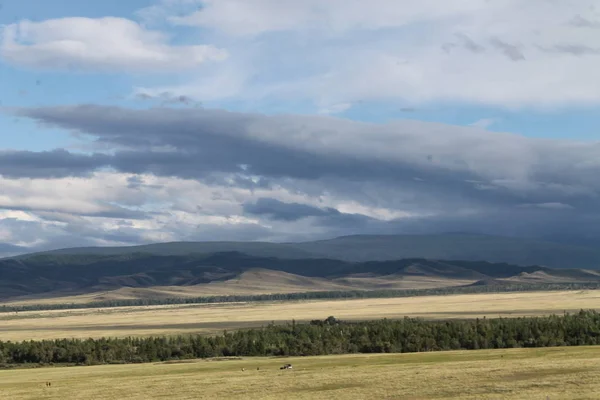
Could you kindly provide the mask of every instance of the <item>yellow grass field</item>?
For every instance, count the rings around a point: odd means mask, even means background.
[[[202,305],[158,306],[68,310],[38,311],[0,314],[0,340],[23,340],[74,337],[79,338],[113,336],[158,335],[188,333],[201,333],[210,334],[246,327],[265,325],[270,322],[297,321],[307,321],[313,319],[324,319],[330,315],[345,320],[356,320],[411,317],[422,317],[430,319],[489,317],[508,317],[542,315],[587,309],[600,309],[600,290],[591,291],[529,292],[411,297],[407,298],[282,302],[233,303]]]
[[[452,399],[481,400],[492,399],[563,400],[600,398],[600,346],[594,347],[465,351],[383,355],[350,355],[278,359],[274,358],[252,358],[230,361],[195,360],[191,362],[84,367],[64,367],[0,371],[0,398],[13,400],[64,399],[98,400],[193,399],[244,399]],[[292,370],[279,370],[280,365],[290,362],[293,366]],[[49,380],[51,387],[44,386]]]

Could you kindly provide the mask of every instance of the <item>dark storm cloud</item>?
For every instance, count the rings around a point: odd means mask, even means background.
[[[137,175],[132,175],[134,176],[129,176],[127,179],[127,188],[132,189],[150,188],[155,189],[160,189],[163,187],[160,185],[150,184],[146,184],[146,183],[143,178]]]
[[[398,227],[394,227],[392,223],[376,219],[365,215],[359,214],[344,213],[334,208],[328,207],[322,208],[300,203],[287,203],[271,198],[260,198],[254,203],[247,203],[243,205],[244,212],[248,215],[266,217],[273,221],[290,222],[298,221],[306,218],[310,218],[312,224],[323,229],[327,232],[322,238],[351,234],[368,233],[381,233],[387,231],[391,233],[398,230]]]
[[[243,207],[245,213],[255,215],[265,215],[275,220],[290,221],[295,221],[304,218],[313,216],[317,217],[338,216],[341,214],[337,209],[331,208],[320,208],[298,203],[285,203],[275,199],[269,198],[260,198],[254,203],[246,203]]]
[[[449,214],[438,216],[415,218],[392,222],[394,233],[407,233],[428,234],[444,232],[469,232],[494,235],[538,238],[566,242],[566,238],[573,238],[572,244],[577,244],[577,240],[581,240],[580,245],[587,245],[592,242],[600,243],[600,216],[599,212],[589,213],[581,213],[571,209],[553,210],[541,208],[516,208],[491,210],[482,213],[464,214]],[[590,241],[584,244],[585,239]]]
[[[41,152],[21,151],[0,151],[0,175],[10,178],[19,178],[23,177],[34,178],[60,178],[68,176],[83,176],[103,166],[108,164],[110,157],[103,154],[84,155],[71,153],[65,150],[57,149],[57,150]]]
[[[150,214],[113,205],[106,204],[104,209],[96,211],[79,211],[71,209],[70,211],[71,215],[104,218],[129,219],[144,219],[148,218]],[[16,211],[32,211],[44,213],[52,212],[53,211],[47,210],[40,206],[17,205],[11,204],[4,204],[0,199],[0,209]],[[57,218],[56,221],[64,222]]]
[[[11,244],[5,243],[0,243],[0,258],[7,257],[19,254],[26,252],[26,248],[20,246],[16,246]]]
[[[295,240],[294,235],[289,236],[284,232],[278,232],[260,225],[251,223],[242,223],[238,224],[228,224],[224,225],[210,224],[203,224],[196,226],[194,230],[183,230],[178,232],[182,240],[193,241],[254,241],[258,240],[265,241],[277,241]]]
[[[487,132],[483,130],[412,121],[403,121],[387,124],[366,124],[328,117],[288,116],[271,117],[257,114],[245,114],[214,110],[179,110],[167,109],[135,110],[95,106],[50,108],[20,109],[19,114],[42,122],[86,134],[117,149],[112,155],[73,155],[63,151],[52,154],[28,153],[21,163],[26,171],[28,165],[53,167],[52,161],[65,164],[72,159],[79,161],[68,165],[72,174],[85,173],[103,163],[119,171],[137,174],[147,173],[196,179],[203,179],[216,172],[259,177],[263,179],[293,179],[308,180],[335,179],[342,182],[371,181],[394,183],[400,189],[437,193],[453,192],[485,201],[515,204],[561,202],[569,203],[572,196],[598,195],[599,186],[596,177],[600,168],[595,161],[600,154],[600,145],[528,139],[515,135]],[[35,154],[40,154],[46,165],[35,159]]]
[[[9,244],[4,243],[0,243],[0,253],[13,252],[14,252],[21,249],[21,247]]]
[[[158,110],[137,112],[133,110],[115,109],[110,110],[99,107],[77,107],[73,109],[42,109],[22,110],[21,113],[44,122],[96,136],[100,142],[131,148],[115,152],[113,156],[92,157],[80,166],[71,166],[72,174],[81,174],[97,167],[102,162],[120,171],[137,174],[150,172],[157,175],[201,179],[214,172],[240,173],[275,178],[316,179],[328,176],[346,179],[388,179],[399,181],[411,179],[416,174],[427,175],[431,182],[443,182],[449,180],[451,173],[425,165],[416,166],[402,160],[377,160],[377,154],[354,155],[339,153],[334,149],[324,148],[320,151],[297,148],[282,141],[263,140],[248,134],[248,130],[254,127],[276,134],[279,127],[282,137],[305,129],[314,130],[310,133],[318,142],[320,133],[327,134],[340,129],[335,126],[309,127],[300,119],[293,117],[283,120],[283,126],[278,127],[279,122],[260,115],[240,114],[217,111]],[[63,151],[64,158],[58,157],[53,161],[64,163],[73,156]],[[23,160],[22,165],[30,163],[32,168],[42,164],[37,160]],[[174,151],[155,151],[150,149],[162,146],[175,149]],[[468,172],[460,178],[464,180],[475,177]],[[326,124],[337,120],[321,119]],[[39,175],[48,173],[40,170]],[[49,159],[46,165],[52,165]]]
[[[270,116],[201,109],[168,109],[134,110],[112,107],[88,106],[20,109],[17,115],[86,135],[113,151],[109,154],[83,155],[60,152],[50,154],[24,153],[21,176],[28,174],[42,176],[47,173],[35,169],[59,165],[58,170],[80,175],[106,166],[121,172],[177,177],[252,189],[267,189],[278,186],[311,196],[319,196],[326,192],[366,205],[410,212],[418,217],[386,222],[367,217],[299,204],[286,204],[273,199],[262,199],[242,206],[247,214],[291,223],[310,216],[317,226],[328,227],[331,234],[357,231],[399,233],[409,230],[423,231],[462,230],[461,226],[488,231],[509,232],[512,226],[533,227],[540,230],[571,230],[564,215],[595,217],[599,212],[600,183],[597,179],[600,169],[600,144],[561,140],[532,139],[510,134],[490,132],[483,129],[404,120],[385,124],[363,123],[323,116]],[[248,231],[263,238],[269,233],[251,224]],[[144,183],[138,178],[130,178],[130,187],[140,187]],[[508,216],[519,214],[519,221],[514,221]]]
[[[334,209],[325,209],[297,203],[285,203],[272,199],[260,199],[254,204],[248,204],[243,207],[246,214],[267,216],[273,220],[294,221],[309,217],[315,220],[315,225],[329,228],[326,237],[353,234],[430,234],[460,232],[468,232],[482,234],[527,237],[567,242],[567,238],[572,238],[574,242],[587,238],[598,243],[600,236],[600,214],[578,213],[572,207],[546,204],[510,209],[499,209],[468,213],[448,213],[444,215],[409,217],[385,221],[359,214],[342,213]]]
[[[144,182],[142,178],[138,176],[131,176],[127,178],[128,185],[126,186],[131,189],[137,189],[141,188],[144,184]]]

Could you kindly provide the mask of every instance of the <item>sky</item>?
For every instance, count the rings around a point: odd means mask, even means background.
[[[444,0],[369,0],[120,0],[90,1],[68,0],[0,0],[0,256],[34,250],[80,246],[128,245],[179,240],[239,240],[300,241],[354,234],[382,234],[466,232],[536,238],[577,243],[600,243],[600,5],[594,0]]]

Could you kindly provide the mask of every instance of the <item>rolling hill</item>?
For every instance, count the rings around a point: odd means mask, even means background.
[[[481,282],[503,280],[507,282],[600,282],[600,272],[578,269],[554,269],[537,266],[520,266],[511,264],[474,261],[444,261],[418,258],[384,261],[353,262],[322,258],[286,259],[253,256],[237,252],[222,252],[211,254],[164,255],[136,253],[110,255],[68,254],[41,254],[24,257],[0,260],[0,299],[10,299],[28,297],[41,298],[108,293],[112,296],[155,297],[165,296],[176,297],[232,294],[299,292],[314,291],[430,288],[465,285]]]
[[[440,234],[438,235],[362,235],[348,236],[327,240],[301,243],[296,245],[300,249],[320,256],[351,261],[377,261],[406,258],[418,258],[502,262],[520,265],[542,265],[555,268],[583,268],[600,269],[600,249],[591,247],[567,245],[550,242],[499,236],[468,234]]]
[[[39,253],[35,255],[94,255],[111,256],[141,253],[164,256],[182,256],[192,254],[208,254],[235,251],[258,257],[275,257],[285,259],[308,259],[323,258],[350,261],[380,261],[410,258],[501,262],[519,265],[541,265],[554,268],[571,268],[600,269],[600,247],[568,245],[547,241],[474,234],[440,234],[438,235],[355,235],[326,240],[296,243],[246,242],[175,242],[126,247],[100,247],[65,249]],[[27,258],[32,255],[20,256]]]

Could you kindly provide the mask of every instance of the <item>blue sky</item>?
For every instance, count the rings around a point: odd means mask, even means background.
[[[504,206],[488,203],[490,189],[520,210],[573,210],[585,201],[571,196],[597,193],[588,185],[596,154],[585,153],[600,140],[600,11],[593,0],[560,3],[537,0],[524,3],[450,0],[442,5],[437,1],[353,0],[303,0],[110,0],[99,2],[72,0],[2,0],[0,11],[0,154],[7,159],[4,172],[0,166],[4,194],[0,191],[0,242],[31,246],[57,246],[46,239],[21,238],[15,233],[33,225],[63,239],[62,244],[77,244],[73,232],[88,231],[85,243],[129,243],[194,237],[192,226],[220,227],[223,236],[277,238],[330,236],[347,230],[317,222],[317,214],[286,223],[247,213],[245,205],[264,197],[284,203],[334,208],[340,212],[374,219],[366,226],[351,228],[351,232],[396,230],[377,224],[405,217],[437,217],[449,224],[445,211],[461,209],[466,213],[507,212]],[[350,187],[364,178],[341,176],[342,164],[306,176],[281,165],[281,172],[272,175],[264,160],[235,149],[242,141],[258,152],[266,142],[273,150],[293,143],[304,134],[322,145],[311,149],[301,139],[294,150],[307,152],[300,159],[312,159],[326,150],[331,155],[393,163],[413,172],[412,184],[384,185],[376,193],[357,195],[384,176],[370,177],[360,189]],[[135,166],[129,161],[105,158],[121,151],[136,153],[139,160],[154,151],[178,151],[183,142],[169,141],[156,134],[149,148],[139,115],[190,118],[180,132],[167,129],[164,137],[190,134],[189,144],[207,140],[196,156],[207,158],[219,151],[234,167],[215,160],[209,172],[190,178],[189,165],[177,170],[160,162]],[[69,209],[45,204],[38,196],[48,184],[58,189],[69,183],[89,192],[91,197],[73,199]],[[453,190],[437,193],[447,182],[407,196],[404,203],[394,200],[398,191],[416,190],[414,182],[426,182],[420,176],[436,179],[464,167]],[[172,198],[183,187],[198,194],[198,203],[211,203],[202,207]],[[102,216],[143,210],[161,215],[140,220]],[[125,199],[131,180],[147,182],[143,196]],[[207,136],[219,131],[237,138],[225,146]],[[440,160],[437,173],[422,168],[419,159]],[[467,143],[486,149],[487,157],[472,156]],[[238,132],[239,125],[223,131],[234,120],[255,121]],[[404,150],[394,153],[382,143],[392,143]],[[115,194],[97,194],[107,186],[115,187]],[[549,147],[546,139],[555,139],[561,151]],[[222,109],[231,112],[227,120],[218,120]],[[203,125],[204,119],[222,121],[214,126]],[[466,182],[478,190],[457,189]],[[270,127],[268,132],[256,131],[258,125]],[[186,126],[200,129],[192,135]],[[450,229],[461,230],[465,221]]]
[[[396,119],[413,119],[459,125],[468,125],[481,121],[489,121],[486,125],[490,130],[512,132],[534,137],[569,138],[588,140],[599,140],[600,107],[592,101],[585,104],[557,104],[543,110],[534,100],[521,107],[513,108],[512,104],[480,104],[476,101],[470,103],[462,101],[420,101],[415,105],[410,96],[400,95],[396,98],[379,99],[375,98],[353,104],[348,110],[336,114],[340,116],[357,120],[380,122]],[[43,66],[27,67],[2,63],[0,69],[2,80],[2,94],[0,100],[4,106],[34,106],[60,104],[95,103],[139,106],[139,102],[130,99],[134,87],[154,86],[186,85],[185,79],[169,76],[169,72],[158,75],[120,72],[100,73],[93,71],[76,72],[45,70]],[[73,0],[56,0],[41,2],[33,0],[17,1],[4,1],[0,14],[0,24],[13,24],[25,19],[40,21],[70,17],[102,18],[108,16],[130,19],[140,23],[146,23],[139,11],[154,6],[163,6],[163,13],[196,9],[202,2],[172,2],[172,9],[159,2],[148,0],[85,2]],[[7,148],[40,150],[63,146],[69,143],[68,135],[55,129],[50,133],[29,122],[4,115],[0,117],[0,129],[5,133],[0,139],[0,146]],[[236,98],[200,100],[205,107],[216,107],[234,110],[267,113],[317,113],[320,105],[303,95],[298,98]],[[170,25],[163,21],[150,24],[151,28],[157,26],[171,36],[171,44],[190,43],[205,36],[221,43],[241,41],[248,39],[215,37],[215,33],[203,33],[203,29]],[[287,67],[265,69],[264,74],[271,77],[281,74],[281,81],[291,75],[295,76],[303,72],[291,68],[298,60],[291,56]],[[375,30],[365,35],[374,41],[386,42],[394,38],[397,31],[381,33]],[[284,48],[289,45],[286,40],[272,39],[268,34],[261,41],[276,48]],[[268,85],[270,78],[262,78]],[[402,35],[411,35],[410,30]]]
[[[60,104],[91,103],[119,104],[124,103],[123,98],[130,93],[132,85],[136,84],[136,77],[116,72],[108,74],[74,73],[67,71],[50,71],[43,68],[25,68],[4,63],[0,63],[0,76],[2,80],[0,99],[1,104],[6,107],[19,106],[34,106]],[[0,12],[0,24],[4,25],[13,24],[22,20],[42,21],[56,18],[75,17],[102,18],[108,16],[115,16],[134,19],[136,11],[152,5],[153,1],[139,0],[124,1],[112,0],[94,2],[71,0],[56,0],[48,1],[26,0],[22,1],[4,0]],[[15,149],[48,150],[70,144],[69,136],[65,131],[41,129],[31,122],[5,115],[0,115],[0,131],[6,133],[0,137],[0,147]]]

